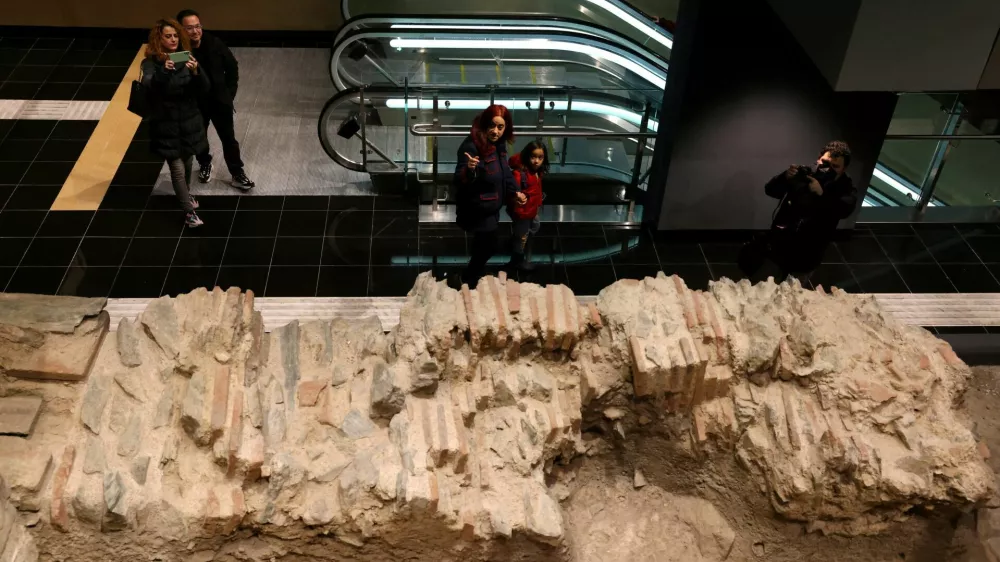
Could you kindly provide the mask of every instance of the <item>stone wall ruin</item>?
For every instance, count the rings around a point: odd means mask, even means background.
[[[504,278],[485,278],[476,289],[455,291],[425,275],[416,280],[394,330],[386,335],[377,319],[293,322],[266,334],[251,292],[207,290],[153,300],[137,319],[125,319],[102,344],[85,380],[64,385],[12,378],[8,365],[0,400],[35,398],[45,403],[37,427],[22,435],[1,436],[0,474],[8,479],[10,503],[23,513],[38,513],[32,534],[44,559],[339,559],[350,556],[367,559],[495,558],[511,549],[539,559],[566,558],[566,524],[560,502],[573,490],[574,467],[593,453],[586,429],[599,417],[625,440],[635,424],[671,426],[677,452],[709,471],[728,463],[740,469],[778,515],[826,533],[877,534],[918,507],[980,505],[994,493],[993,474],[957,406],[970,372],[944,342],[884,315],[871,297],[804,290],[796,284],[714,282],[709,291],[690,291],[680,278],[661,276],[640,281],[621,281],[603,290],[595,303],[583,306],[567,287],[523,284]],[[704,559],[725,559],[733,546],[732,530],[714,534]],[[725,522],[709,504],[703,518]]]

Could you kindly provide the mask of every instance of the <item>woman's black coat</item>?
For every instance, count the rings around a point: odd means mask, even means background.
[[[204,121],[198,105],[198,97],[210,91],[210,82],[204,72],[193,73],[183,64],[178,63],[173,71],[167,70],[164,63],[156,59],[148,58],[142,62],[142,83],[146,88],[150,111],[148,118],[151,150],[167,160],[189,157],[209,151]]]

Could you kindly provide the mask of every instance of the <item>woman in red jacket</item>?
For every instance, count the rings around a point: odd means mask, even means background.
[[[542,178],[549,170],[548,154],[544,144],[534,140],[524,147],[520,153],[513,156],[509,162],[514,178],[515,190],[507,207],[507,211],[512,220],[513,239],[512,244],[512,256],[508,267],[529,271],[534,268],[531,262],[531,241],[540,228],[540,222],[537,216],[543,200]]]

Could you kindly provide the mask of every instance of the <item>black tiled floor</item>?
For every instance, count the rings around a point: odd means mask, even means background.
[[[835,243],[836,244],[846,263],[885,263],[889,261],[888,257],[881,247],[878,240],[873,236],[855,236],[849,240]]]
[[[567,284],[576,294],[585,295],[597,295],[600,290],[616,281],[614,269],[609,266],[607,258],[602,262],[578,265],[570,264],[565,266]]]
[[[409,266],[402,267],[388,266],[371,266],[369,270],[368,297],[405,295],[413,286],[419,272],[418,268]]]
[[[47,215],[36,235],[39,237],[80,237],[85,234],[95,213],[92,211],[66,211],[64,212],[54,212]]]
[[[28,247],[32,243],[32,238],[0,238],[0,266],[9,267],[15,267],[19,265]]]
[[[199,238],[191,237],[181,239],[176,248],[172,263],[173,267],[184,266],[216,267],[221,264],[226,247],[227,239],[223,238]]]
[[[278,229],[278,236],[288,237],[291,236],[305,236],[316,237],[323,236],[327,214],[326,211],[292,211],[286,210],[281,213],[280,225]]]
[[[237,210],[230,235],[232,237],[272,237],[276,235],[282,213],[279,211],[253,211]],[[315,235],[319,235],[318,231]]]
[[[812,286],[821,285],[828,289],[833,286],[835,286],[847,292],[860,292],[858,283],[854,277],[850,268],[844,264],[822,264],[809,276]]]
[[[68,266],[72,260],[80,243],[81,238],[35,238],[22,259],[20,266]]]
[[[184,215],[183,211],[178,210],[176,211],[144,211],[140,220],[134,236],[139,237],[179,237],[184,229]]]
[[[224,289],[231,287],[239,287],[244,290],[251,290],[258,295],[263,295],[265,292],[269,267],[227,267],[225,266],[220,268],[216,285]]]
[[[118,272],[118,267],[102,267],[73,265],[67,271],[58,292],[61,295],[89,297],[106,297],[110,292]]]
[[[319,266],[274,266],[270,269],[265,296],[276,297],[289,297],[315,294],[317,280],[319,272]]]
[[[36,160],[27,170],[20,182],[22,186],[26,184],[31,185],[61,185],[67,178],[76,162],[41,162]]]
[[[163,294],[173,296],[180,294],[189,292],[196,288],[203,287],[210,290],[214,287],[219,270],[218,266],[188,267],[181,267],[175,266],[170,268],[163,289]]]
[[[83,266],[117,267],[121,265],[131,242],[130,238],[97,238],[85,237],[82,242],[75,258],[76,263]]]
[[[953,285],[940,267],[935,264],[896,264],[897,271],[910,290],[915,293],[949,293],[956,292]]]
[[[5,208],[9,210],[46,210],[51,207],[59,192],[62,186],[50,186],[22,185],[17,187],[8,199]]]
[[[225,249],[222,265],[227,266],[263,266],[265,269],[270,266],[275,244],[275,238],[230,238]]]
[[[133,238],[123,263],[124,266],[169,266],[174,258],[174,254],[178,245],[179,238]]]
[[[18,267],[6,287],[6,292],[19,293],[56,294],[67,268],[63,267]]]
[[[369,273],[367,264],[360,266],[321,266],[318,281],[316,296],[325,297],[359,297],[368,295],[368,281]]]
[[[143,213],[142,211],[128,210],[97,210],[87,233],[88,236],[110,236],[131,238],[135,232],[136,228]]]
[[[904,293],[909,292],[907,286],[892,264],[854,264],[849,266],[854,275],[858,285],[863,292],[876,293]]]
[[[692,289],[703,290],[707,290],[709,281],[712,280],[711,272],[707,264],[664,264],[662,270],[667,276],[676,274],[683,279],[688,287]]]
[[[973,263],[975,264],[942,264],[941,268],[958,290],[958,292],[965,293],[994,292],[1000,292],[1000,285],[984,264]]]
[[[45,211],[3,210],[0,214],[0,237],[33,237],[48,212]]]
[[[168,271],[168,267],[120,267],[109,296],[113,298],[137,298],[159,296]]]

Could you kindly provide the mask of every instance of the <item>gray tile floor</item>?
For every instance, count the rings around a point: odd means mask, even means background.
[[[329,75],[329,53],[328,49],[292,48],[232,48],[240,64],[240,87],[236,101],[236,135],[240,142],[247,174],[258,184],[250,195],[371,195],[373,188],[368,175],[349,171],[334,163],[325,153],[318,140],[317,123],[324,104],[335,94]],[[193,194],[198,195],[236,195],[240,192],[229,185],[230,176],[222,160],[221,142],[211,125],[208,134],[215,165],[215,177],[207,185],[193,181]],[[168,172],[165,165],[152,193],[157,194],[173,194]]]

